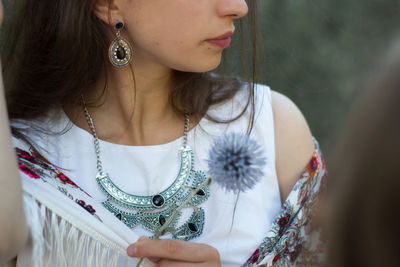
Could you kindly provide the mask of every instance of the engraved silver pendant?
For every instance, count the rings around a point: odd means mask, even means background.
[[[103,202],[104,207],[116,216],[120,220],[129,227],[133,228],[139,225],[154,233],[158,231],[177,207],[181,205],[190,197],[190,193],[208,178],[203,172],[193,170],[194,163],[192,150],[187,144],[180,149],[180,155],[181,167],[176,179],[167,189],[158,194],[149,196],[140,196],[126,193],[114,184],[107,173],[101,172],[97,175],[96,179],[100,188],[107,195],[107,200]],[[177,226],[181,213],[176,217],[168,227],[169,231],[175,239],[189,240],[199,236],[202,232],[204,227],[204,210],[196,206],[207,200],[210,195],[208,185],[198,190],[185,207],[194,209],[189,219],[181,226]]]

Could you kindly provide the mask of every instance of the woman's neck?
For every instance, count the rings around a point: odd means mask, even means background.
[[[104,78],[99,80],[93,90],[84,95],[85,102],[90,103],[88,110],[93,118],[98,136],[102,139],[115,143],[129,145],[153,145],[166,143],[182,136],[184,125],[184,118],[176,113],[171,105],[169,100],[172,75],[172,71],[160,68],[149,70],[150,66],[148,68],[134,69],[135,80],[133,78],[131,69],[128,67],[121,69],[113,69],[102,77],[107,77],[107,86],[106,93],[101,97],[105,82]],[[83,110],[82,106],[74,105],[65,108],[66,113],[77,126],[90,132]]]

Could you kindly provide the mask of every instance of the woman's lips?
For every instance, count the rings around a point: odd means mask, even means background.
[[[233,31],[229,31],[224,34],[220,36],[213,39],[208,39],[207,41],[211,44],[219,47],[223,49],[229,47],[231,43],[231,36],[233,35]]]
[[[217,46],[221,48],[226,48],[230,46],[231,41],[231,37],[226,37],[228,38],[220,39],[216,39],[206,40],[213,45]]]

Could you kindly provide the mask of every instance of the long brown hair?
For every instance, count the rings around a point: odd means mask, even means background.
[[[9,118],[31,120],[47,114],[49,110],[74,102],[103,75],[107,64],[107,50],[110,42],[108,38],[110,27],[103,22],[94,14],[93,9],[96,0],[14,0],[8,11],[10,20],[6,21],[3,31],[2,44],[3,72],[5,79]],[[175,110],[180,113],[187,112],[192,115],[201,117],[205,116],[210,106],[232,98],[244,83],[241,79],[225,76],[220,76],[209,73],[192,73],[175,71],[174,84],[172,88],[170,101]],[[256,43],[255,18],[257,1],[249,0],[249,21],[253,51],[251,73],[247,78],[249,94],[246,108],[239,114],[239,118],[250,105],[252,114],[248,131],[251,130],[254,114],[254,81],[256,77],[255,59]],[[239,20],[239,30],[244,28]],[[103,88],[107,89],[107,78]],[[210,118],[217,122],[226,122]]]
[[[332,192],[330,201],[332,212],[330,219],[331,240],[327,266],[332,267],[357,267],[400,266],[400,259],[398,254],[399,248],[400,230],[396,217],[400,204],[399,190],[400,186],[399,156],[400,150],[400,50],[398,45],[397,54],[391,54],[391,58],[396,58],[389,64],[378,69],[379,77],[369,82],[370,89],[357,106],[349,123],[347,131],[336,156],[335,164],[331,166],[331,184]]]

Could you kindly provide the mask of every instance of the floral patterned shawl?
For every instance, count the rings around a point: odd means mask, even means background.
[[[318,144],[314,139],[315,145],[315,150],[313,155],[302,175],[293,188],[283,205],[281,210],[267,235],[259,246],[248,260],[243,266],[277,266],[281,267],[286,266],[320,266],[324,259],[324,254],[325,243],[320,229],[314,227],[312,223],[317,211],[317,207],[320,199],[326,188],[327,182],[327,175],[325,162],[319,148]]]

